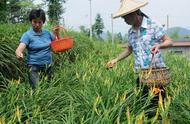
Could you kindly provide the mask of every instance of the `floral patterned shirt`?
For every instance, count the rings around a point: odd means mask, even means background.
[[[142,23],[141,27],[137,30],[135,30],[132,26],[129,30],[128,34],[129,46],[132,47],[135,59],[135,70],[137,70],[141,68],[145,69],[148,68],[151,63],[152,57],[151,49],[156,43],[160,43],[161,42],[160,39],[166,34],[166,30],[164,29],[162,25],[155,21],[149,18],[144,17]],[[154,67],[164,67],[166,66],[161,55],[160,51],[157,51],[159,52],[155,54],[152,65]]]

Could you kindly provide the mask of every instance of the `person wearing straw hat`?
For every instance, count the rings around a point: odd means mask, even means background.
[[[113,18],[117,18],[119,17],[123,18],[125,22],[129,25],[131,25],[131,27],[128,32],[128,45],[126,50],[120,54],[115,58],[109,61],[107,64],[108,67],[111,68],[119,61],[127,57],[132,53],[134,54],[135,62],[134,67],[136,72],[141,69],[148,69],[151,62],[153,54],[154,56],[154,61],[151,65],[158,67],[166,67],[165,63],[159,50],[161,48],[163,48],[171,45],[172,41],[170,37],[166,35],[166,31],[161,24],[160,24],[156,21],[150,18],[139,9],[141,8],[148,4],[148,2],[147,1],[133,0],[121,0],[121,5],[119,10],[114,15],[113,13]],[[143,93],[148,93],[148,87],[145,86],[143,89]],[[140,83],[139,78],[137,80],[137,86],[139,87]],[[161,91],[164,90],[161,86]]]

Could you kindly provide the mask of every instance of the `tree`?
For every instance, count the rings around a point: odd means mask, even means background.
[[[190,39],[190,35],[186,35],[182,38],[186,39]]]
[[[86,29],[85,26],[80,26],[79,28],[81,33],[86,34],[84,35],[89,36],[90,35],[90,31],[87,27]]]
[[[120,32],[116,34],[115,35],[114,37],[116,38],[114,38],[116,42],[121,43],[123,42],[123,38],[121,32]]]
[[[178,32],[180,31],[177,30],[175,31],[174,32],[170,34],[170,37],[175,40],[178,39],[179,39],[179,35]]]
[[[5,22],[7,19],[7,0],[1,0],[0,3],[0,23]]]
[[[29,13],[33,7],[34,9],[35,7],[34,3],[33,5],[33,0],[9,0],[9,20],[13,23],[26,22],[28,21],[28,17]]]
[[[107,40],[108,42],[112,42],[112,33],[108,31],[107,31],[106,35],[107,33]]]
[[[117,35],[118,40],[122,42],[123,40],[123,38],[121,33],[120,31]]]
[[[61,4],[66,2],[66,0],[46,0],[49,2],[48,5],[48,15],[50,23],[54,23],[59,24],[59,20],[61,19],[61,14],[64,13],[64,10],[62,6],[63,5]]]
[[[100,34],[104,33],[103,32],[104,26],[103,19],[102,19],[100,14],[98,13],[95,19],[95,22],[92,27],[93,31],[98,37],[99,38],[100,38]]]
[[[0,1],[0,22],[7,23],[5,22],[10,22],[15,23],[24,22],[28,20],[28,14],[31,9],[31,8],[35,7],[33,3],[33,0],[2,0],[4,1]]]
[[[128,42],[128,34],[124,34],[123,38],[123,42]]]

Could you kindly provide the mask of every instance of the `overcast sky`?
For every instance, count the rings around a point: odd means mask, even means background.
[[[178,26],[190,29],[190,0],[149,0],[149,4],[141,9],[144,13],[145,13],[150,17],[157,20],[162,24],[166,24],[167,20],[167,15],[169,15],[169,27],[174,27]],[[75,30],[78,30],[79,25],[85,25],[83,26],[89,27],[90,19],[89,20],[90,11],[89,13],[90,8],[89,4],[89,0],[67,0],[67,3],[63,5],[66,9],[66,11],[63,16],[65,18],[65,22],[66,26]],[[95,17],[97,13],[100,13],[104,23],[105,27],[104,31],[109,30],[111,31],[111,13],[114,13],[119,9],[120,5],[120,0],[92,0],[92,20],[94,24]],[[121,18],[117,19],[114,19],[114,32],[118,32],[127,33],[129,26],[126,24],[124,22]]]

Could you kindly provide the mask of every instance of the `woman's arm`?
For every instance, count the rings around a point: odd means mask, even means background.
[[[168,47],[172,45],[172,40],[169,36],[165,35],[161,38],[162,43],[158,44],[156,44],[152,47],[151,52],[155,54],[156,53],[157,53],[160,48],[163,48]]]
[[[119,54],[117,58],[116,56],[116,58],[111,60],[107,63],[107,67],[111,68],[112,67],[119,61],[129,56],[132,52],[132,49],[129,45],[126,50],[120,54]]]
[[[115,59],[118,61],[119,61],[129,56],[132,52],[132,48],[129,46],[127,46],[127,49],[125,51],[118,55],[119,56]]]
[[[172,45],[172,40],[169,36],[165,35],[161,38],[161,41],[164,41],[160,44],[160,48],[162,48],[167,47]]]
[[[20,43],[15,52],[17,58],[19,59],[23,59],[23,52],[26,47],[26,44],[22,43]]]

